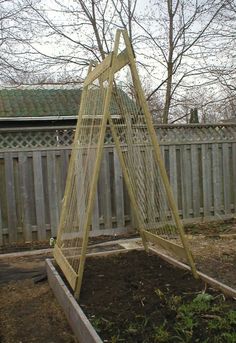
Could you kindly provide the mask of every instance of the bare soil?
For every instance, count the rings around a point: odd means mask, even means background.
[[[116,256],[89,258],[87,260],[83,284],[80,301],[80,305],[83,309],[104,341],[115,343],[121,342],[140,343],[167,342],[236,342],[236,302],[231,299],[225,299],[221,294],[206,286],[202,281],[193,279],[192,275],[188,272],[175,268],[155,255],[146,253],[142,251],[133,251],[126,254],[121,254]],[[232,318],[225,320],[229,313]]]
[[[172,328],[177,314],[167,307],[181,306],[179,296],[182,302],[191,302],[198,293],[205,289],[205,285],[192,279],[188,273],[177,271],[155,256],[155,261],[145,255],[139,255],[130,258],[125,254],[123,262],[115,261],[114,265],[108,256],[105,260],[96,258],[96,263],[87,261],[81,303],[101,335],[105,326],[104,338],[111,342],[153,342],[168,342],[169,337],[165,331],[174,334],[166,323],[160,330],[160,323],[171,317]],[[33,279],[45,272],[44,262],[45,258],[51,255],[46,253],[42,255],[0,259],[0,343],[60,342],[73,343],[75,339],[60,308],[57,303],[46,281],[34,285]],[[199,223],[187,226],[187,233],[195,258],[198,269],[236,289],[236,240],[229,235],[236,233],[236,224],[235,220],[212,223]],[[19,243],[5,247],[4,252],[32,250],[39,248],[48,248],[48,242],[28,244]],[[137,329],[136,325],[144,331],[150,331],[150,327],[156,327],[157,332],[155,337],[148,341],[141,341],[136,337]],[[188,337],[175,338],[173,342],[215,342],[211,339],[207,340]],[[110,240],[129,237],[125,235],[120,237],[102,237],[90,239],[90,245]],[[219,313],[202,313],[203,324],[212,319],[218,320]],[[236,343],[236,337],[220,338],[217,342]],[[109,327],[113,329],[113,323],[119,330],[112,339]],[[223,298],[209,288],[205,291],[218,299]],[[128,335],[123,341],[119,333],[128,329]],[[219,238],[221,234],[229,234],[228,239]],[[130,323],[130,327],[124,329],[124,323]],[[151,310],[151,319],[146,318]],[[188,329],[190,337],[193,329]],[[92,248],[91,252],[100,250]],[[141,314],[135,312],[140,308]],[[173,299],[168,303],[167,298]],[[134,321],[132,316],[136,316],[136,320]],[[116,241],[113,248],[117,247]],[[122,303],[122,297],[126,300]],[[95,299],[90,303],[91,298]],[[141,260],[137,256],[142,256]],[[136,300],[136,305],[132,302]],[[235,309],[235,304],[231,304]],[[115,289],[111,288],[115,285]]]
[[[233,240],[209,239],[193,237],[190,241],[192,249],[198,269],[203,272],[210,276],[215,278],[231,287],[236,289],[236,241],[234,238]]]
[[[68,324],[64,315],[46,281],[35,284],[32,278],[45,273],[45,256],[41,256],[7,259],[0,259],[0,343],[7,343],[76,343],[75,338]]]
[[[204,221],[185,225],[185,229],[186,233],[194,234],[195,235],[214,236],[218,236],[222,234],[235,234],[236,232],[236,218],[229,218],[231,219],[212,221],[208,222]]]
[[[4,246],[0,246],[0,254],[3,254],[17,252],[29,251],[41,249],[46,249],[50,248],[49,243],[49,241],[33,241],[29,242],[18,242],[5,244]]]
[[[198,269],[224,283],[236,289],[236,267],[235,269],[236,261],[236,219],[231,219],[229,220],[205,223],[205,222],[187,226],[186,229],[189,241]],[[224,238],[220,237],[224,234]]]

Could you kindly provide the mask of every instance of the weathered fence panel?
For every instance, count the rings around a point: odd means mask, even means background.
[[[10,242],[20,241],[43,240],[56,235],[70,155],[70,145],[72,141],[74,128],[70,127],[32,128],[0,129],[0,245]],[[167,171],[180,214],[183,219],[193,220],[197,218],[233,216],[236,212],[236,124],[220,124],[218,125],[162,125],[156,127]],[[127,192],[124,183],[122,172],[109,131],[106,136],[105,147],[91,225],[91,229],[96,233],[104,229],[106,233],[111,229],[120,230],[134,225]],[[144,151],[143,160],[154,168],[150,151]],[[150,174],[146,181],[148,187],[155,182]]]

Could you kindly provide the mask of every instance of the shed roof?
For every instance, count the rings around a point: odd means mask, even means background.
[[[20,121],[25,120],[30,120],[73,119],[77,117],[82,91],[82,89],[75,89],[0,89],[0,120],[16,120]],[[128,109],[131,113],[135,105],[134,103],[125,92],[119,89],[120,96],[124,99],[122,101]],[[119,114],[119,107],[116,102],[115,98],[112,98],[111,105],[111,111],[113,115]],[[94,90],[95,94],[96,96],[96,90]],[[99,113],[99,108],[97,110]]]
[[[78,108],[82,91],[81,89],[2,89],[0,92],[0,118],[16,118],[14,119],[28,118],[61,117],[76,116],[78,112]]]

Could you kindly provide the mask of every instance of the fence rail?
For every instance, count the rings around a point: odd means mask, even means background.
[[[30,128],[0,129],[0,245],[17,241],[44,240],[56,235],[70,154],[70,147],[73,137],[74,127],[47,127],[45,128]],[[156,126],[156,131],[160,142],[162,153],[181,217],[189,220],[197,218],[214,217],[220,218],[226,215],[234,215],[236,211],[236,124],[220,124],[218,125],[164,125]],[[113,229],[117,231],[133,226],[133,219],[118,157],[115,151],[111,135],[108,129],[106,136],[104,153],[96,196],[91,229],[95,234],[102,230]]]

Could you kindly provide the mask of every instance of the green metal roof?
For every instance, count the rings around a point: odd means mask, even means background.
[[[80,101],[81,89],[2,89],[0,92],[0,118],[9,118],[36,117],[45,117],[76,116],[78,112],[78,108]]]
[[[2,89],[0,92],[0,120],[9,119],[13,120],[44,119],[54,118],[56,119],[73,118],[77,116],[82,93],[82,89]],[[137,108],[134,103],[126,93],[122,90],[118,89],[119,98],[122,99],[123,107],[124,105],[130,113]],[[111,101],[110,110],[112,115],[120,115],[120,109],[115,97],[112,97]],[[99,94],[99,90],[93,89],[94,94],[91,98],[90,105],[92,107],[95,100]],[[96,110],[97,112],[102,111],[101,106],[103,104],[98,102]]]

